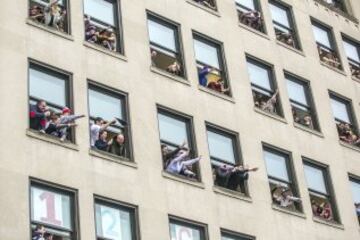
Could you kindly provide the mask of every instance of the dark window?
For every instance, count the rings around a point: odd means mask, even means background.
[[[247,58],[247,64],[248,72],[251,83],[255,107],[259,108],[263,110],[277,115],[282,116],[282,112],[281,107],[279,101],[279,96],[278,91],[275,84],[273,72],[273,68],[265,64],[250,58]]]
[[[265,26],[261,12],[259,0],[235,0],[238,13],[238,15],[240,23],[244,24],[261,32],[265,33]]]
[[[278,40],[294,48],[299,49],[300,49],[300,47],[294,22],[293,20],[292,11],[289,7],[279,4],[281,3],[275,2],[270,2],[270,9],[272,17],[275,32],[277,40]]]
[[[30,188],[31,192],[30,207],[31,205],[31,225],[33,240],[35,236],[43,236],[46,240],[48,235],[53,235],[55,240],[73,240],[77,239],[76,227],[75,199],[74,201],[75,194],[74,192],[51,187],[37,183],[32,183]]]
[[[356,215],[358,219],[360,225],[360,180],[359,178],[351,177],[350,178],[350,182],[353,198]]]
[[[192,117],[187,116],[163,109],[158,109],[158,116],[160,136],[161,148],[163,159],[163,165],[165,170],[170,173],[191,178],[196,178],[200,181],[198,160],[200,160],[196,155],[195,143],[193,135],[192,122]]]
[[[84,10],[85,36],[85,40],[91,43],[97,44],[109,50],[124,53],[121,45],[122,35],[122,31],[119,18],[120,12],[118,4],[118,0],[84,0]]]
[[[230,232],[226,231],[222,231],[221,234],[221,240],[255,240],[255,237],[239,233]]]
[[[315,216],[325,220],[339,222],[335,206],[335,202],[332,191],[330,183],[330,177],[328,171],[328,167],[320,165],[304,160],[304,169],[306,181],[308,186],[313,214]]]
[[[317,121],[315,108],[313,102],[310,90],[309,82],[305,82],[289,74],[284,74],[287,82],[287,88],[292,110],[293,117],[295,122],[312,129],[319,131],[318,121]]]
[[[152,61],[152,65],[173,74],[183,77],[185,76],[184,63],[181,50],[180,28],[178,24],[170,23],[170,21],[161,19],[156,17],[152,15],[148,15],[148,27],[150,43],[150,49]]]
[[[343,43],[345,51],[349,64],[352,76],[358,79],[360,79],[360,44],[345,37],[343,37]]]
[[[314,21],[312,21],[312,26],[313,32],[317,46],[318,51],[320,59],[324,63],[336,68],[341,69],[342,69],[341,62],[337,50],[333,34],[331,29],[326,27],[319,23]]]
[[[131,206],[126,206],[122,204],[112,201],[105,200],[100,198],[95,198],[95,210],[96,228],[96,232],[97,240],[119,240],[124,239],[129,240],[133,240],[137,239],[136,224],[136,208]]]
[[[206,234],[206,226],[201,224],[196,224],[191,222],[187,220],[182,220],[178,219],[170,218],[170,238],[172,239],[181,240],[205,240],[207,239]]]
[[[289,153],[285,153],[265,146],[263,150],[269,182],[273,203],[282,207],[297,211],[302,211],[300,198],[298,196],[297,187],[290,156],[289,157]]]
[[[214,0],[192,0],[192,1],[197,3],[201,5],[211,9],[215,11],[217,10],[216,1]]]
[[[337,128],[340,140],[352,145],[356,146],[360,146],[360,140],[358,136],[358,130],[354,115],[352,109],[351,102],[340,97],[334,94],[330,93],[330,98],[333,114]]]
[[[69,18],[70,13],[68,4],[68,0],[60,0],[50,5],[50,0],[30,0],[29,7],[30,5],[29,14],[29,18],[32,20],[45,25],[53,28],[61,32],[70,33],[70,16]]]
[[[96,84],[90,84],[88,92],[89,96],[89,106],[90,126],[91,146],[103,151],[119,156],[127,158],[131,158],[131,153],[130,149],[131,145],[131,140],[130,127],[128,123],[127,98],[126,94],[109,88],[100,86]],[[96,118],[102,118],[99,124],[95,124]],[[105,136],[100,136],[105,133],[102,131],[106,131]]]
[[[227,77],[226,68],[224,62],[222,44],[213,40],[194,34],[194,43],[195,55],[198,72],[199,84],[217,92],[225,94],[230,95],[230,90],[228,81]]]

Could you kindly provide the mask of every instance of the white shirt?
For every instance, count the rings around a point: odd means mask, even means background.
[[[91,147],[94,147],[95,146],[95,142],[97,141],[99,137],[99,133],[101,129],[101,127],[100,126],[95,124],[91,124],[90,129],[90,135]]]

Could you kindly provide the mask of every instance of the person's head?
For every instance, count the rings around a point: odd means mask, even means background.
[[[49,233],[46,233],[44,236],[45,240],[53,240],[53,234]]]
[[[44,226],[42,225],[36,225],[35,230],[37,232],[44,234],[46,231]]]
[[[99,138],[104,141],[107,139],[107,135],[108,135],[107,131],[100,131],[99,134]]]
[[[100,125],[104,124],[104,122],[103,118],[99,117],[97,117],[96,119],[95,117],[94,123],[97,125],[102,126]]]
[[[47,105],[45,100],[40,100],[37,102],[37,106],[38,108],[41,112],[45,112],[47,109]]]
[[[54,112],[52,112],[50,116],[50,120],[54,123],[56,124],[60,122],[60,117]]]
[[[123,134],[121,133],[119,134],[118,134],[114,137],[115,139],[114,138],[115,142],[116,142],[120,145],[124,144],[125,140],[125,138]]]
[[[71,114],[71,109],[67,107],[64,107],[62,111],[62,115],[67,116]]]
[[[354,204],[356,208],[360,208],[360,202]]]
[[[153,58],[157,57],[157,51],[153,50],[151,52],[151,57]]]

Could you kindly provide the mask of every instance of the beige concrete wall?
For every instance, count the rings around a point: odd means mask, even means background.
[[[267,37],[262,37],[238,26],[234,0],[217,0],[220,18],[182,0],[121,0],[122,8],[126,61],[105,54],[83,45],[83,21],[82,0],[71,0],[71,11],[72,41],[26,24],[27,5],[25,0],[2,0],[0,11],[0,131],[3,140],[0,146],[0,239],[7,240],[29,239],[29,176],[68,186],[79,190],[81,239],[95,239],[93,208],[93,193],[138,205],[142,239],[169,239],[168,213],[208,224],[210,240],[220,239],[220,228],[251,234],[262,240],[274,239],[281,240],[359,240],[360,232],[354,211],[347,172],[360,176],[360,152],[343,147],[339,143],[328,96],[328,88],[353,100],[356,117],[360,120],[360,83],[352,81],[341,41],[340,31],[360,40],[359,26],[309,0],[304,1],[288,0],[284,1],[292,5],[303,51],[301,55],[276,44],[267,1],[261,1],[268,32]],[[77,113],[87,113],[87,78],[129,93],[129,98],[134,154],[137,168],[129,167],[89,155],[89,139],[87,118],[80,120],[76,131],[78,150],[73,150],[26,136],[28,118],[27,73],[28,57],[73,73],[74,106]],[[194,116],[196,142],[199,153],[205,157],[200,164],[204,189],[163,177],[156,110],[157,103]],[[261,167],[258,172],[250,176],[249,187],[252,203],[214,193],[204,120],[239,132],[244,163]],[[146,22],[146,9],[180,23],[189,85],[174,81],[151,71]],[[305,217],[299,217],[276,211],[272,208],[265,166],[262,155],[261,141],[292,151],[296,174],[303,203]],[[192,29],[224,42],[225,53],[233,94],[233,102],[209,94],[198,89],[192,37]],[[329,164],[343,229],[314,222],[304,176],[301,155]],[[245,52],[274,64],[286,123],[265,116],[254,111],[250,85],[246,69]],[[319,137],[294,127],[283,74],[284,69],[310,80],[323,137]],[[309,15],[333,26],[345,73],[341,74],[320,65],[312,32]],[[360,2],[352,0],[354,16],[360,17]]]

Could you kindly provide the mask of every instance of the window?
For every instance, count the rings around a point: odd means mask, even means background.
[[[295,177],[291,161],[290,154],[288,153],[265,146],[263,149],[264,158],[266,166],[273,203],[282,207],[286,208],[290,210],[298,211],[302,211],[301,200],[298,196],[298,194]]]
[[[343,36],[343,43],[345,51],[349,64],[352,76],[358,79],[360,79],[360,44],[347,38]]]
[[[273,75],[273,70],[271,66],[265,64],[251,58],[247,57],[247,64],[248,72],[251,84],[255,107],[259,108],[263,110],[277,115],[282,116],[282,112],[281,107],[279,101],[278,91],[276,87]]]
[[[360,182],[359,178],[350,176],[350,182],[352,194],[353,196],[354,204],[356,215],[358,219],[359,225],[360,223]]]
[[[258,31],[265,33],[265,26],[261,12],[259,0],[235,0],[237,10],[240,23],[244,24]]]
[[[294,48],[299,49],[301,49],[300,48],[296,31],[291,8],[283,5],[278,2],[273,1],[269,3],[275,32],[277,40],[282,42]]]
[[[330,183],[330,178],[327,166],[321,165],[308,160],[304,158],[304,169],[306,181],[308,186],[313,214],[314,216],[328,221],[340,222],[335,208],[335,199],[334,199]]]
[[[334,93],[330,93],[330,98],[333,114],[337,128],[340,140],[349,144],[356,146],[360,146],[360,140],[358,136],[358,130],[354,115],[352,109],[351,102],[345,99]]]
[[[121,204],[114,201],[100,198],[95,198],[95,210],[96,228],[96,232],[97,240],[133,240],[137,239],[136,222],[137,208],[135,207]]]
[[[342,69],[341,63],[338,52],[337,51],[335,41],[333,35],[332,30],[315,21],[312,21],[312,26],[319,55],[321,61],[330,66],[340,69]]]
[[[237,143],[238,137],[236,133],[221,129],[211,125],[207,125],[207,137],[210,156],[214,179],[214,184],[220,187],[226,188],[230,190],[246,193],[245,182],[244,176],[248,173],[238,172],[233,172],[230,174],[231,170],[232,170],[240,164],[240,159],[239,148]],[[239,176],[242,179],[239,182]],[[229,174],[225,174],[228,172],[229,170]]]
[[[309,82],[304,82],[306,81],[301,80],[294,76],[289,74],[285,74],[287,85],[288,94],[290,99],[292,110],[293,117],[295,122],[312,129],[319,131],[318,121],[317,120],[316,113],[311,94],[310,89]]]
[[[325,4],[325,5],[330,7],[331,8],[336,9],[341,11],[346,12],[346,8],[345,5],[344,0],[316,0],[319,1]]]
[[[196,152],[195,139],[193,135],[192,118],[183,114],[178,113],[174,111],[162,108],[158,108],[158,120],[159,126],[161,147],[163,159],[163,164],[165,171],[169,172],[169,173],[190,178],[196,178],[200,181],[200,173],[198,163],[199,158],[196,157]],[[176,158],[182,155],[181,159]]]
[[[123,50],[121,45],[122,35],[120,22],[118,0],[84,0],[84,7],[85,41],[96,44],[103,47],[108,50],[123,53]]]
[[[65,240],[73,240],[77,239],[76,223],[76,206],[75,201],[76,191],[59,188],[51,187],[38,182],[32,181],[30,189],[31,195],[30,203],[31,213],[31,225],[32,235],[34,236],[43,234],[45,238],[50,235],[54,235],[54,239]]]
[[[115,156],[120,156],[126,158],[131,159],[132,155],[131,148],[131,134],[127,109],[128,105],[127,98],[127,94],[112,89],[105,86],[101,86],[95,83],[90,83],[88,92],[89,100],[90,131],[91,141],[91,146],[101,151],[110,153]]]
[[[214,0],[192,0],[192,1],[197,3],[201,5],[211,9],[215,11],[217,10],[216,1]]]
[[[181,220],[177,218],[170,218],[170,239],[173,240],[205,240],[207,239],[206,234],[206,226],[202,224],[196,224],[191,222],[187,220]]]
[[[225,94],[230,95],[230,90],[225,67],[223,55],[223,49],[222,44],[214,40],[194,34],[194,43],[195,55],[198,72],[199,84],[212,90]]]
[[[180,32],[180,25],[173,23],[168,20],[164,20],[155,16],[148,14],[148,27],[150,43],[150,49],[152,61],[152,65],[158,68],[169,72],[169,73],[183,77],[185,76],[185,67],[182,55],[181,47]]]
[[[255,237],[243,234],[231,232],[230,231],[222,230],[221,233],[221,240],[255,240]]]
[[[29,7],[30,7],[29,12],[29,18],[34,21],[45,25],[50,27],[56,30],[69,34],[70,32],[70,19],[69,15],[70,13],[67,0],[59,0],[58,2],[51,5],[49,0],[30,0]]]

